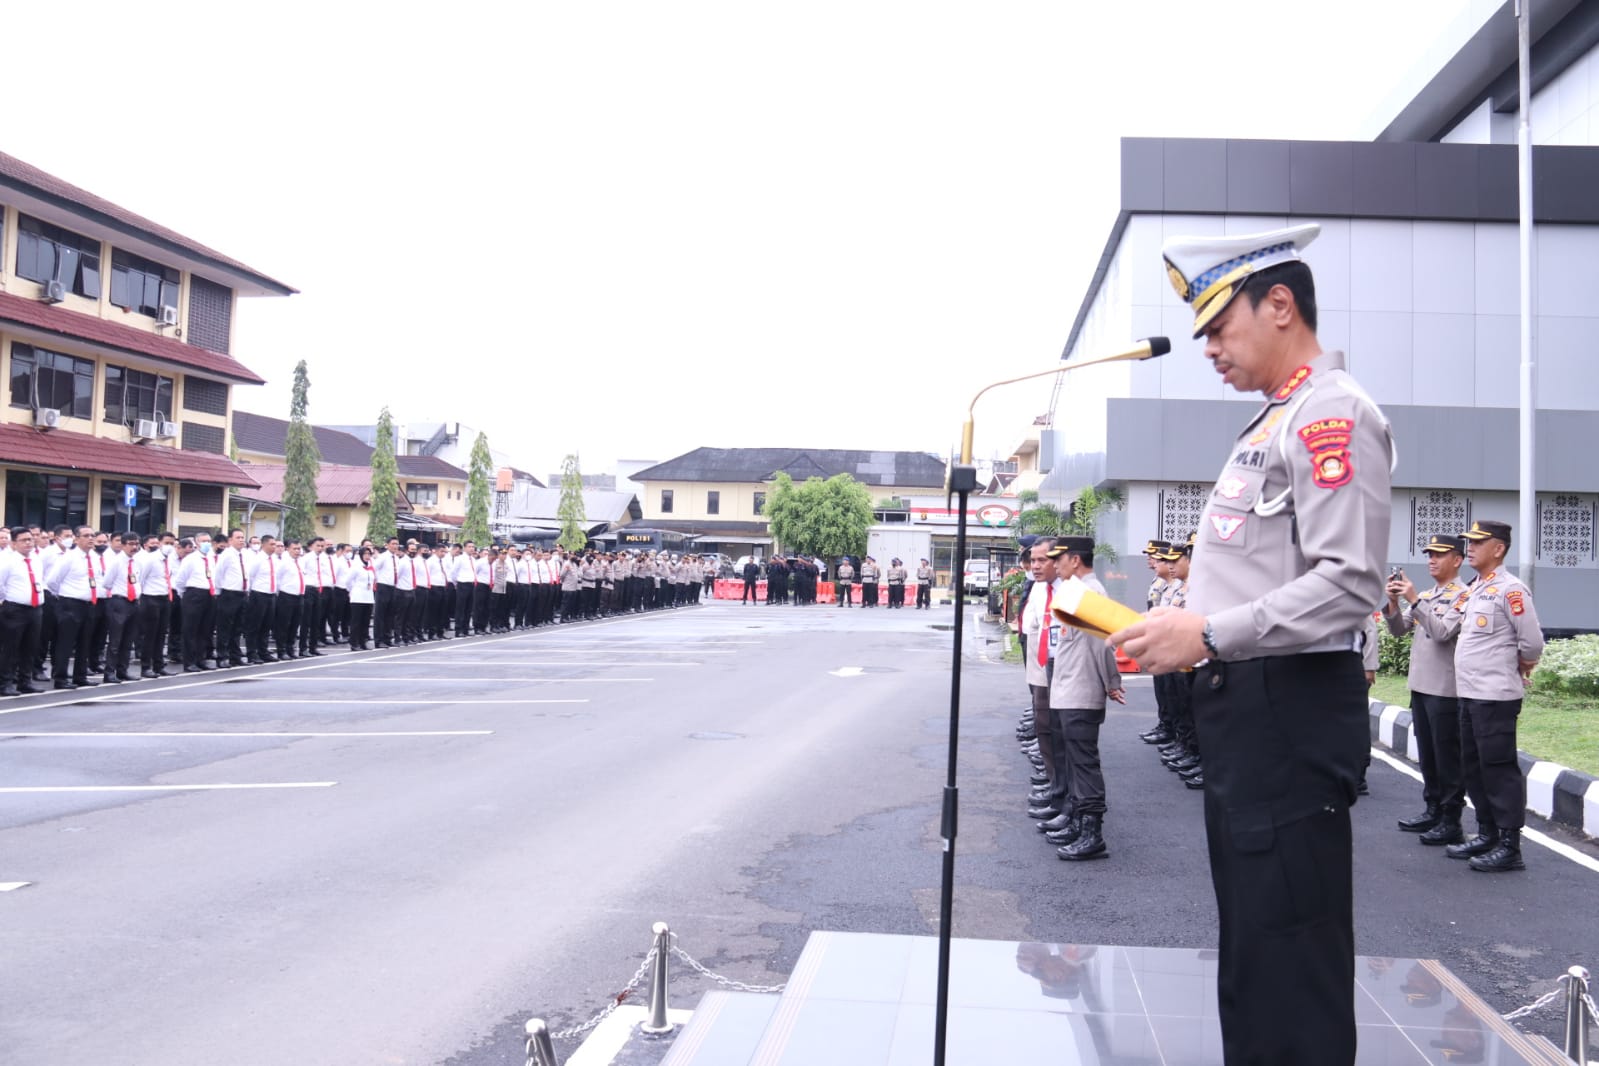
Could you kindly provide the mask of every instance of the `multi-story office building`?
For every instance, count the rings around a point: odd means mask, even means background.
[[[264,381],[232,356],[235,304],[241,296],[287,296],[296,290],[230,258],[5,154],[0,154],[0,356],[8,380],[7,404],[0,408],[0,466],[7,524],[90,524],[107,531],[216,528],[225,520],[229,487],[255,488],[250,475],[228,459],[226,443],[233,386]]]
[[[1160,333],[1172,338],[1173,352],[1160,360],[1095,368],[1063,379],[1053,417],[1056,456],[1041,491],[1051,501],[1069,500],[1083,485],[1113,485],[1126,492],[1127,508],[1109,516],[1101,531],[1131,561],[1147,537],[1181,540],[1193,529],[1237,432],[1262,399],[1227,390],[1191,337],[1192,314],[1169,285],[1160,247],[1172,235],[1249,233],[1312,220],[1323,230],[1305,254],[1315,273],[1323,349],[1347,351],[1351,371],[1384,409],[1395,427],[1400,462],[1394,476],[1390,563],[1422,567],[1422,547],[1432,533],[1458,533],[1480,518],[1517,522],[1519,365],[1518,192],[1515,145],[1516,29],[1511,2],[1473,6],[1415,92],[1377,124],[1374,142],[1327,142],[1131,139],[1122,141],[1121,208],[1066,345],[1067,360],[1121,349],[1131,339]],[[1599,340],[1599,67],[1599,0],[1539,3],[1532,81],[1534,152],[1537,529],[1516,531],[1536,545],[1534,579],[1541,619],[1550,628],[1599,628],[1599,480],[1589,456],[1599,433],[1599,376],[1592,371]]]

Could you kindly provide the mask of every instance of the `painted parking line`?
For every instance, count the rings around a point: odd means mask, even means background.
[[[1582,852],[1531,827],[1524,827],[1521,832],[1523,838],[1538,844],[1575,863],[1595,872],[1599,872],[1599,860]],[[1371,753],[1373,757],[1382,761],[1417,781],[1421,781],[1422,777],[1419,771],[1398,759],[1386,751],[1373,747]],[[1467,805],[1475,809],[1468,797]]]
[[[374,707],[383,707],[397,705],[433,705],[448,706],[468,704],[526,705],[545,704],[581,704],[591,702],[587,699],[387,699],[376,700],[304,698],[300,697],[276,699],[261,698],[208,697],[203,699],[177,700],[150,698],[131,698],[112,696],[98,698],[91,702],[114,702],[119,705],[154,703],[172,705],[190,703],[197,705],[212,704],[274,704],[356,705]]]
[[[506,657],[493,659],[449,659],[447,663],[450,667],[473,665],[505,667],[579,667],[587,669],[666,668],[696,667],[704,664],[699,662],[669,661],[647,661],[630,657],[625,660],[612,663],[599,663],[581,660],[523,660]],[[435,668],[438,664],[433,663],[384,663],[385,667],[420,668]],[[352,668],[362,665],[361,663],[343,664]],[[408,676],[395,680],[412,680]]]
[[[406,731],[288,731],[223,732],[219,731],[161,732],[139,732],[112,730],[92,731],[58,731],[6,732],[0,729],[0,739],[38,737],[72,737],[76,738],[99,737],[174,738],[261,738],[284,737],[334,738],[353,737],[390,737],[479,736],[493,735],[494,730]]]
[[[429,677],[407,676],[398,678],[377,676],[299,676],[274,679],[286,682],[313,682],[317,683],[340,682],[417,683],[455,683],[478,682],[511,683],[630,683],[653,682],[654,678],[645,677],[601,678],[575,677],[491,677],[477,676]]]
[[[32,884],[32,882],[22,881],[15,881],[11,882],[0,882],[0,892],[4,892],[16,890]]]
[[[55,793],[153,792],[277,789],[322,788],[335,786],[337,781],[315,782],[235,783],[163,785],[125,785],[95,786],[81,785],[0,787],[0,793],[10,794]]]

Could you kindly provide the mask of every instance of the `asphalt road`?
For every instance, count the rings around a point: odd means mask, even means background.
[[[648,947],[651,922],[668,920],[684,949],[718,971],[752,984],[783,981],[812,928],[930,934],[939,908],[938,802],[945,772],[951,612],[746,607],[718,603],[676,612],[294,664],[0,703],[0,789],[112,789],[116,791],[0,791],[0,882],[31,882],[0,897],[0,1063],[188,1064],[521,1063],[521,1023],[541,1014],[557,1029],[584,1020],[624,986]],[[1134,735],[1154,718],[1150,690],[1139,682],[1105,729],[1111,860],[1079,865],[1058,862],[1024,815],[1027,767],[1011,737],[1022,694],[1020,668],[985,662],[987,630],[971,627],[965,666],[956,934],[967,937],[1211,947],[1214,921],[1198,802]],[[1502,1011],[1531,999],[1574,961],[1599,969],[1599,932],[1592,921],[1599,873],[1532,846],[1525,875],[1475,875],[1392,829],[1416,804],[1418,785],[1381,761],[1357,810],[1357,951],[1373,955],[1439,957]],[[707,982],[688,974],[675,981],[673,1006],[692,1006]]]

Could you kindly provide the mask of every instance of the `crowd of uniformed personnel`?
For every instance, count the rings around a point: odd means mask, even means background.
[[[579,552],[518,546],[432,545],[390,537],[383,545],[246,536],[242,529],[180,537],[168,532],[106,534],[87,526],[0,528],[0,697],[38,692],[45,683],[62,690],[323,655],[323,648],[344,644],[357,652],[698,603],[712,571],[699,557],[647,552]]]
[[[1172,238],[1163,247],[1164,267],[1180,299],[1190,306],[1205,359],[1232,389],[1265,397],[1231,447],[1189,543],[1146,546],[1156,576],[1144,608],[1104,640],[1092,639],[1051,613],[1051,598],[1062,581],[1078,576],[1092,588],[1092,540],[1040,540],[1029,547],[1034,580],[1020,621],[1031,706],[1020,731],[1037,768],[1029,811],[1066,860],[1104,857],[1105,790],[1096,747],[1106,701],[1118,698],[1120,682],[1107,677],[1102,654],[1113,645],[1155,677],[1160,722],[1144,739],[1162,745],[1163,759],[1203,795],[1208,857],[1218,916],[1217,1002],[1226,1062],[1314,1062],[1347,1066],[1356,1059],[1352,809],[1363,792],[1369,755],[1369,693],[1378,661],[1377,616],[1395,633],[1417,632],[1411,658],[1412,720],[1421,754],[1425,809],[1398,826],[1478,872],[1518,871],[1527,790],[1516,756],[1516,716],[1544,643],[1528,588],[1504,567],[1511,526],[1481,519],[1459,536],[1435,536],[1426,547],[1435,588],[1419,593],[1401,570],[1382,573],[1392,523],[1391,480],[1398,453],[1390,421],[1350,375],[1345,355],[1319,346],[1314,278],[1302,254],[1320,226],[1301,224],[1266,233]],[[1477,835],[1466,841],[1460,819],[1466,795],[1477,809]],[[1477,574],[1468,587],[1456,580],[1462,560]]]

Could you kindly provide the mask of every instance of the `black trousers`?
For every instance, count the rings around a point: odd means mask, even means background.
[[[1465,790],[1473,803],[1480,826],[1520,830],[1525,824],[1526,784],[1517,759],[1516,730],[1522,700],[1489,701],[1461,698],[1459,722],[1460,749]]]
[[[922,583],[917,586],[917,590],[915,604],[916,608],[926,608],[930,609],[930,599],[931,585],[928,583]]]
[[[208,589],[191,587],[183,590],[182,633],[183,663],[186,668],[199,668],[208,657],[210,633],[212,629],[215,610],[214,598]]]
[[[419,636],[417,621],[417,595],[415,589],[405,589],[397,587],[395,593],[396,601],[394,635],[396,640],[415,641]]]
[[[1369,751],[1367,692],[1360,656],[1350,651],[1209,664],[1196,670],[1191,703],[1205,755],[1205,821],[1219,920],[1218,1002],[1227,1066],[1315,1063],[1319,1066],[1349,1066],[1355,1059],[1351,804]]]
[[[236,664],[243,661],[243,653],[240,646],[240,636],[243,626],[246,594],[239,590],[223,589],[218,592],[215,610],[216,624],[216,649],[219,662],[224,660]]]
[[[480,583],[474,587],[473,600],[473,628],[479,634],[488,632],[490,628],[490,603],[492,596],[492,586],[487,583]]]
[[[108,616],[107,611],[109,600],[107,596],[101,595],[97,602],[90,605],[89,617],[86,623],[89,629],[88,638],[88,661],[92,668],[99,669],[105,652],[108,634]]]
[[[1412,691],[1410,708],[1423,782],[1423,800],[1428,807],[1435,807],[1458,818],[1464,808],[1465,796],[1461,763],[1460,704],[1458,698],[1439,696]]]
[[[246,601],[244,614],[243,629],[246,656],[249,661],[264,661],[274,619],[275,593],[251,592]]]
[[[314,637],[316,643],[321,643],[325,640],[334,639],[329,633],[336,634],[337,624],[334,615],[336,604],[333,585],[325,585],[316,593],[319,604],[319,618]]]
[[[391,643],[395,600],[395,590],[392,585],[376,584],[374,588],[373,639],[378,646],[386,646]]]
[[[1106,812],[1106,790],[1099,752],[1099,732],[1106,716],[1106,709],[1102,706],[1097,708],[1053,708],[1056,751],[1064,780],[1063,784],[1066,804],[1061,808],[1075,815],[1093,814],[1102,815]]]
[[[1044,766],[1045,775],[1048,780],[1048,789],[1052,796],[1065,796],[1065,787],[1056,788],[1062,777],[1056,761],[1057,755],[1053,738],[1055,729],[1053,713],[1049,706],[1049,688],[1047,683],[1043,685],[1029,685],[1033,715],[1033,728],[1038,744],[1038,751]]]
[[[37,644],[42,621],[43,607],[33,607],[26,603],[6,602],[0,604],[0,684],[31,685]]]
[[[446,584],[441,584],[432,588],[429,593],[429,602],[431,615],[430,636],[442,639],[448,626],[450,607],[453,602],[452,589]]]
[[[131,657],[138,628],[139,601],[113,596],[103,603],[107,621],[107,642],[103,664],[104,671],[107,676],[128,676]]]
[[[456,587],[455,620],[455,628],[457,637],[466,637],[471,627],[473,612],[473,594],[477,584],[458,583]]]
[[[303,596],[280,591],[275,597],[273,616],[273,629],[277,655],[281,658],[293,656],[296,651],[296,640],[300,622]]]
[[[347,605],[350,613],[346,636],[353,649],[362,649],[368,646],[369,630],[373,604],[352,602]]]
[[[333,606],[329,619],[332,638],[336,641],[346,641],[350,639],[351,616],[351,605],[348,590],[336,586],[333,590]]]
[[[159,673],[166,666],[166,641],[171,604],[166,595],[140,595],[138,603],[139,611],[139,653],[141,669]]]
[[[835,583],[835,599],[839,607],[846,607],[851,606],[853,602],[853,583],[841,580]]]
[[[574,621],[578,616],[580,593],[579,589],[561,589],[560,620],[564,622]]]
[[[323,624],[321,595],[313,588],[308,587],[300,598],[299,624],[296,640],[300,654],[309,654],[313,648],[319,646]]]
[[[873,607],[878,606],[879,586],[878,582],[861,582],[862,607]]]

